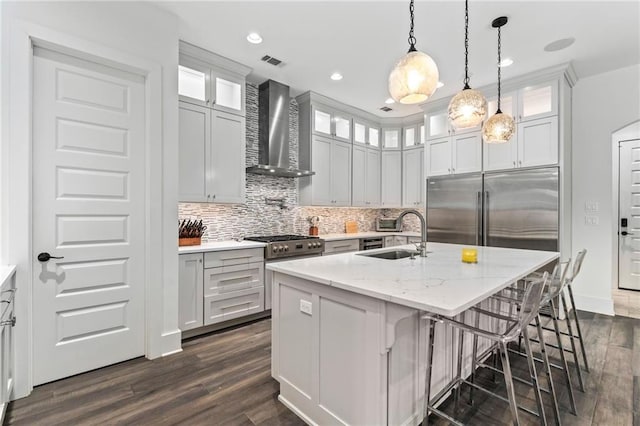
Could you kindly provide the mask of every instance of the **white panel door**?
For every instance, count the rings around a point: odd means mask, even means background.
[[[179,328],[183,331],[203,326],[203,253],[194,253],[192,254],[179,254]]]
[[[422,203],[423,183],[424,179],[423,174],[423,160],[424,154],[423,149],[411,149],[403,152],[403,206],[405,207],[414,208],[419,207]]]
[[[36,48],[34,54],[33,99],[33,235],[34,258],[33,325],[33,378],[36,385],[139,356],[144,355],[145,206],[145,87],[143,78],[114,69]],[[36,261],[37,254],[46,252],[62,258],[48,261]]]
[[[366,165],[367,159],[367,149],[363,146],[359,146],[354,144],[353,149],[352,184],[352,206],[366,206],[367,198],[367,169]]]
[[[450,174],[452,166],[451,138],[445,138],[428,142],[426,156],[428,176],[436,176]]]
[[[558,125],[557,116],[524,122],[518,124],[518,167],[524,167],[547,165],[554,165],[558,163]]]
[[[366,203],[367,207],[376,207],[380,205],[381,189],[381,162],[380,151],[376,149],[367,149],[366,174]]]
[[[331,190],[333,205],[348,206],[351,204],[351,151],[352,145],[338,142],[333,142],[331,157]]]
[[[245,199],[245,182],[246,178],[245,163],[245,121],[244,117],[213,109],[211,122],[212,128],[211,149],[210,190],[210,201],[225,203],[243,203]]]
[[[316,173],[312,178],[312,205],[332,205],[331,190],[331,158],[332,142],[330,139],[317,136],[314,135],[312,143],[312,170]]]
[[[458,135],[453,136],[453,156],[452,173],[458,173],[479,172],[482,168],[482,137],[480,132],[475,132]]]
[[[381,205],[385,207],[401,207],[402,202],[401,198],[402,194],[401,151],[382,151],[381,170],[382,181],[381,188]]]
[[[619,157],[620,164],[619,175],[619,262],[618,268],[619,272],[618,287],[629,289],[640,290],[640,140],[620,142]]]
[[[208,202],[207,173],[211,168],[210,138],[211,124],[211,111],[207,108],[180,101],[179,108],[179,175],[178,179],[179,189],[179,202]]]

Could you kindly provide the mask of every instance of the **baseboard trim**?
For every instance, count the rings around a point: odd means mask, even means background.
[[[178,353],[182,351],[181,342],[181,330],[178,329],[171,332],[162,334],[162,357]]]
[[[580,295],[574,293],[575,302],[577,309],[601,314],[613,316],[615,315],[613,300],[611,299],[599,298],[588,296]]]

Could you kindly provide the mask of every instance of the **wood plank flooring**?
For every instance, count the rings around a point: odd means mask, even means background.
[[[202,425],[304,425],[302,421],[277,400],[278,383],[270,377],[270,318],[244,326],[184,341],[182,353],[151,361],[140,358],[37,387],[29,397],[12,402],[8,408],[5,425],[85,425],[110,424],[161,425],[179,424]],[[586,337],[591,373],[584,373],[586,393],[576,392],[579,417],[570,414],[566,390],[560,384],[562,420],[565,425],[603,425],[640,426],[640,320],[623,317],[611,317],[581,312],[581,322]],[[498,425],[511,423],[507,405],[476,392],[476,403],[472,408],[466,405],[464,396],[457,415],[468,424]],[[518,396],[524,405],[535,407],[532,391],[524,385],[517,386]],[[513,359],[514,368],[523,378],[527,375],[525,362]],[[539,424],[535,417],[522,413],[522,424]],[[483,380],[501,393],[503,386],[493,383],[485,373]],[[445,401],[444,406],[449,413],[454,409],[452,401]],[[553,424],[551,408],[547,407],[547,419]],[[435,425],[447,423],[432,416]]]

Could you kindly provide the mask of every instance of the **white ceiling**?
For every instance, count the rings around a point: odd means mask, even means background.
[[[180,17],[180,38],[254,68],[249,80],[259,82],[269,78],[288,84],[295,95],[311,90],[378,115],[387,117],[402,116],[421,111],[417,106],[392,105],[394,111],[390,113],[379,111],[388,95],[387,74],[407,50],[408,16],[408,0],[390,1],[327,2],[301,1],[157,2],[158,6]],[[497,33],[490,25],[493,18],[504,15],[510,18],[503,30],[503,57],[513,57],[515,64],[502,70],[504,79],[572,60],[579,79],[640,62],[640,1],[478,1],[470,0],[470,66],[472,88],[496,82],[496,57]],[[464,72],[464,0],[415,1],[415,32],[418,48],[432,56],[437,63],[444,86],[433,95],[433,99],[449,96],[461,89]],[[543,47],[554,40],[575,36],[576,42],[567,49],[555,52],[544,52]],[[276,68],[259,60],[266,53],[285,62]],[[255,45],[246,42],[247,33],[256,31],[263,37],[263,43]],[[329,77],[335,71],[342,72],[344,79],[335,83]]]

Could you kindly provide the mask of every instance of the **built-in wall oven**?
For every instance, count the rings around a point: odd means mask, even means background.
[[[317,237],[298,235],[277,235],[275,236],[267,236],[245,237],[245,240],[263,242],[267,244],[265,248],[265,266],[271,263],[313,257],[321,256],[324,250],[324,240]],[[272,307],[272,272],[265,269],[265,310],[270,310]]]

